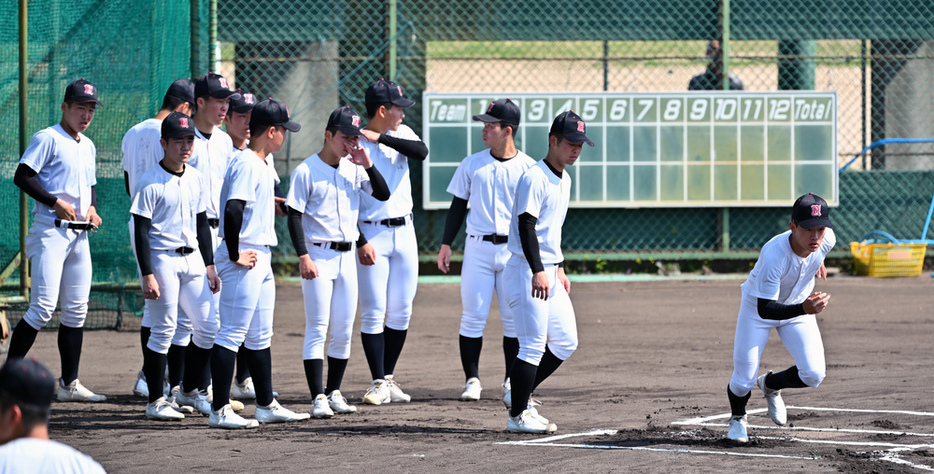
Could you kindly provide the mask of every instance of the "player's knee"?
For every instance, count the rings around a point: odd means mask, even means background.
[[[482,337],[485,326],[485,320],[480,320],[464,315],[461,321],[459,333],[462,336],[472,338]]]
[[[814,388],[818,387],[823,380],[825,376],[825,370],[821,369],[819,370],[813,369],[811,370],[799,370],[798,375],[802,382],[806,384],[809,387]]]
[[[548,347],[551,352],[558,358],[562,360],[568,359],[576,350],[578,346],[578,341],[574,340],[575,341],[568,341],[561,343],[549,343]]]

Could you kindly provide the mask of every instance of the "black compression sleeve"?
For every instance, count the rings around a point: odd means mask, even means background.
[[[91,201],[90,205],[96,208],[97,202],[96,186],[91,186]]]
[[[142,276],[153,275],[153,269],[151,259],[151,249],[149,239],[152,226],[151,219],[142,217],[133,213],[134,231],[134,238],[137,260]]]
[[[530,265],[533,274],[544,271],[544,267],[541,261],[540,249],[535,228],[537,222],[537,218],[526,212],[518,216],[518,227],[519,237],[523,252]]]
[[[390,196],[390,190],[387,183],[374,164],[373,166],[365,170],[371,183],[373,190],[372,196],[376,199],[384,202],[388,200]]]
[[[280,187],[280,183],[277,183],[274,188],[274,193],[275,197],[280,198],[285,198],[287,197]],[[288,208],[284,202],[280,202],[282,203],[278,203],[279,208],[285,213],[288,214]]]
[[[243,214],[245,206],[245,200],[230,199],[226,202],[224,214],[224,231],[225,235],[224,239],[227,247],[230,260],[236,262],[239,258],[239,234],[242,227]]]
[[[201,212],[196,215],[196,221],[197,239],[199,247],[205,266],[214,265],[214,256],[213,241],[207,217],[205,212]]]
[[[43,188],[36,178],[37,172],[25,164],[19,164],[14,175],[14,184],[23,190],[28,195],[37,201],[50,207],[54,207],[57,200],[57,198]]]
[[[132,199],[132,195],[130,191],[129,182],[129,176],[128,172],[124,171],[124,180],[125,188],[127,195],[131,197]]]
[[[758,298],[757,304],[758,314],[762,319],[777,320],[784,320],[793,318],[801,315],[806,314],[803,307],[803,303],[794,305],[787,305],[776,302],[778,301]]]
[[[368,241],[367,240],[363,233],[359,228],[359,224],[358,223],[358,228],[359,236],[356,245],[357,249],[359,249],[366,245]]]
[[[288,228],[292,243],[297,255],[299,257],[308,253],[305,243],[305,237],[302,225],[302,212],[288,206],[288,215],[287,220]]]
[[[424,161],[427,157],[429,150],[422,140],[412,140],[381,134],[378,140],[378,142],[392,148],[411,159],[419,161]]]
[[[468,201],[454,196],[446,217],[442,241],[444,245],[451,245],[462,225],[467,212]]]

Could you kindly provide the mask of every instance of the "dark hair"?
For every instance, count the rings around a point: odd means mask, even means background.
[[[564,135],[559,133],[549,133],[549,137],[555,137],[556,139],[556,144],[558,144],[563,140],[565,139]]]
[[[515,137],[517,132],[518,124],[507,122],[503,121],[505,122],[500,122],[502,128],[503,127],[511,127],[511,129],[510,136]]]
[[[177,97],[166,95],[163,101],[161,106],[161,110],[175,111],[180,105],[187,102],[186,100]],[[192,110],[194,110],[194,104],[191,105]]]
[[[0,413],[5,413],[14,406],[19,406],[22,416],[22,420],[23,428],[27,431],[36,426],[48,424],[50,416],[50,407],[41,408],[25,404],[20,404],[13,400],[4,397],[0,397]]]
[[[340,130],[338,126],[334,126],[330,127],[326,127],[325,132],[331,132],[332,136],[337,134],[336,133]]]
[[[390,110],[393,104],[388,102],[383,103],[366,103],[367,118],[372,119],[376,114],[381,106],[385,107]]]

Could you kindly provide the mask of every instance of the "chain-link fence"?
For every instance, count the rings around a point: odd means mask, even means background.
[[[722,88],[725,73],[748,91],[810,90],[836,91],[838,108],[837,162],[842,166],[856,157],[839,179],[840,208],[834,210],[839,255],[849,242],[878,227],[902,238],[919,238],[934,185],[934,144],[923,142],[901,143],[894,139],[934,139],[934,121],[928,105],[934,92],[934,4],[920,0],[827,3],[810,0],[733,0],[727,12],[718,3],[687,0],[535,2],[476,2],[461,0],[376,0],[261,2],[254,0],[216,0],[216,23],[211,22],[211,0],[169,1],[156,3],[37,0],[29,1],[29,134],[58,120],[63,87],[72,79],[84,76],[99,86],[104,104],[88,132],[98,147],[98,193],[105,226],[92,240],[96,282],[131,286],[137,277],[126,231],[127,203],[120,167],[120,138],[130,126],[152,115],[171,80],[214,70],[260,97],[272,96],[286,103],[304,130],[291,136],[277,159],[285,187],[289,170],[321,147],[326,116],[334,107],[347,104],[362,114],[364,89],[380,76],[401,83],[407,95],[419,101],[422,92],[645,92],[676,91]],[[786,208],[744,207],[730,208],[575,209],[568,214],[564,243],[573,259],[586,255],[630,259],[646,255],[666,255],[673,259],[747,258],[772,235],[788,227]],[[0,106],[7,117],[16,115],[16,18],[8,14],[0,32]],[[411,163],[416,221],[423,261],[431,261],[439,246],[446,211],[422,210],[422,165]],[[3,171],[9,183],[17,160],[17,128],[11,119],[0,133],[7,155]],[[17,229],[7,226],[0,250],[3,265],[17,253]],[[0,197],[13,223],[17,190],[8,183]],[[293,252],[282,223],[277,261],[291,261]],[[422,111],[421,104],[407,110],[405,122],[421,134]],[[108,297],[108,306],[137,310],[136,297]],[[3,0],[8,12],[16,10],[12,0]]]

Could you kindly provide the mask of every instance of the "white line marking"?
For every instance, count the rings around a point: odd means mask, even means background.
[[[883,448],[889,448],[889,450],[911,450],[923,448],[934,448],[934,444],[901,444],[877,442],[821,440],[815,440],[803,438],[792,437],[755,436],[756,439],[760,439],[799,442],[817,444],[844,445],[853,446],[863,446]]]
[[[795,426],[776,426],[750,425],[747,427],[751,429],[774,430],[801,431],[839,433],[872,434],[898,435],[922,437],[934,437],[934,433],[917,433],[901,431],[875,430],[850,429],[844,428],[819,428]],[[719,427],[721,428],[727,425],[720,423],[694,423],[690,426]],[[684,422],[676,424],[684,425]]]
[[[787,409],[834,412],[872,413],[879,414],[901,414],[915,416],[934,416],[933,412],[925,412],[898,410],[877,410],[857,409],[837,408],[815,407],[802,407],[788,405]],[[731,417],[730,413],[693,418],[672,423],[673,425],[684,424],[695,424],[720,419],[727,419]],[[756,414],[766,412],[767,408],[762,408],[748,411],[747,414]]]
[[[934,471],[934,468],[926,465],[913,463],[909,461],[902,459],[895,453],[888,453],[880,458],[880,460],[902,465],[906,465],[913,468],[921,470],[930,471]]]

